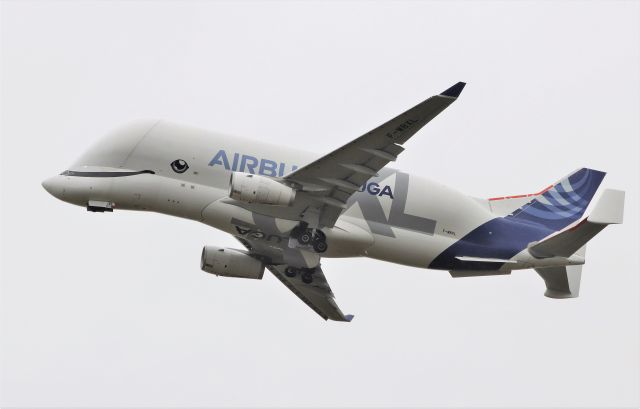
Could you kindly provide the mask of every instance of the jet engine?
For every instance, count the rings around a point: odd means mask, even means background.
[[[233,172],[231,175],[229,196],[233,199],[248,203],[254,203],[267,205],[288,206],[292,203],[295,197],[295,190],[272,179],[263,176],[241,172]]]
[[[221,276],[256,279],[262,279],[264,271],[264,266],[262,262],[240,250],[210,246],[204,246],[201,258],[201,269],[208,273]]]

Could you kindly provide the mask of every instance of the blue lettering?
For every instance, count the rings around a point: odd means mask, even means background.
[[[217,164],[222,165],[228,170],[230,169],[228,159],[225,151],[224,150],[220,150],[213,158],[209,163],[209,166],[213,166]]]
[[[379,184],[375,182],[373,182],[367,185],[367,191],[369,194],[376,195],[380,192]]]
[[[394,198],[392,190],[390,186],[386,185],[382,186],[375,182],[365,183],[360,187],[359,192],[366,192],[372,195],[383,196],[388,196],[392,199]]]
[[[227,152],[221,149],[214,156],[209,163],[209,166],[222,165],[227,170],[251,173],[274,177],[277,176],[283,177],[286,173],[287,163],[281,163],[268,159],[262,159],[250,155],[235,153],[233,155],[231,167]],[[299,168],[297,165],[292,165],[291,172]]]
[[[238,167],[238,163],[239,155],[238,153],[235,153],[233,157],[232,169],[233,171],[237,171]]]
[[[245,172],[245,166],[247,172],[252,174],[256,174],[255,169],[258,165],[258,159],[252,156],[246,155],[242,155],[242,157],[239,170],[242,172]]]
[[[387,185],[386,184],[380,193],[379,196],[387,195],[388,196],[392,199],[393,199],[393,195],[390,186]]]
[[[276,176],[276,169],[278,165],[277,163],[271,160],[266,159],[262,159],[260,162],[259,174],[261,175],[270,176]]]

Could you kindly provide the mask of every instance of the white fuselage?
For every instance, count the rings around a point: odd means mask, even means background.
[[[263,233],[265,241],[286,240],[286,233],[281,236],[277,233],[289,231],[296,222],[282,219],[263,217],[229,202],[229,181],[232,170],[279,177],[315,159],[318,155],[257,141],[222,135],[199,129],[181,126],[161,121],[149,121],[128,125],[107,136],[73,164],[68,170],[86,176],[60,175],[46,181],[44,186],[57,198],[85,207],[90,201],[112,203],[115,209],[152,211],[198,221],[237,236],[253,234],[253,239]],[[443,251],[478,226],[496,217],[482,202],[429,180],[386,168],[376,177],[372,178],[362,190],[356,193],[334,227],[326,231],[329,247],[323,257],[350,257],[365,256],[396,263],[425,268]],[[189,165],[181,174],[170,166],[177,159]],[[270,223],[277,231],[261,233],[260,223]],[[101,172],[123,172],[123,177],[101,177]],[[521,254],[522,262],[530,256]],[[130,174],[145,171],[149,173]]]

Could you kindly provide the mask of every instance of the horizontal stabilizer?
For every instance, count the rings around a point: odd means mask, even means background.
[[[582,265],[573,265],[571,266],[552,267],[542,268],[535,268],[536,272],[544,279],[547,290],[546,290],[544,295],[550,298],[573,298],[578,297],[579,293]]]
[[[500,259],[494,258],[469,257],[467,256],[456,256],[455,258],[461,261],[477,262],[484,263],[497,263],[501,264],[506,263],[517,263],[517,261],[513,260]]]
[[[448,271],[453,278],[465,277],[486,276],[510,274],[510,269],[506,269],[500,268],[505,264],[514,264],[518,262],[514,260],[495,258],[490,258],[467,256],[455,256],[455,259],[460,261],[455,269]]]
[[[484,276],[507,275],[512,272],[509,270],[450,270],[449,273],[453,278],[474,277]]]
[[[616,190],[607,189],[603,193],[595,207],[594,212],[587,218],[570,228],[554,235],[540,242],[530,244],[528,249],[531,255],[537,258],[564,257],[570,257],[609,224],[622,223],[623,215],[622,217],[624,202],[624,192]]]

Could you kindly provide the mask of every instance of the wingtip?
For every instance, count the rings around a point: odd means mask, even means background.
[[[456,98],[460,95],[466,84],[465,82],[458,82],[440,94],[441,96],[445,96],[449,97]]]
[[[351,322],[353,320],[354,316],[355,315],[349,314],[345,315],[344,317],[347,322]]]

